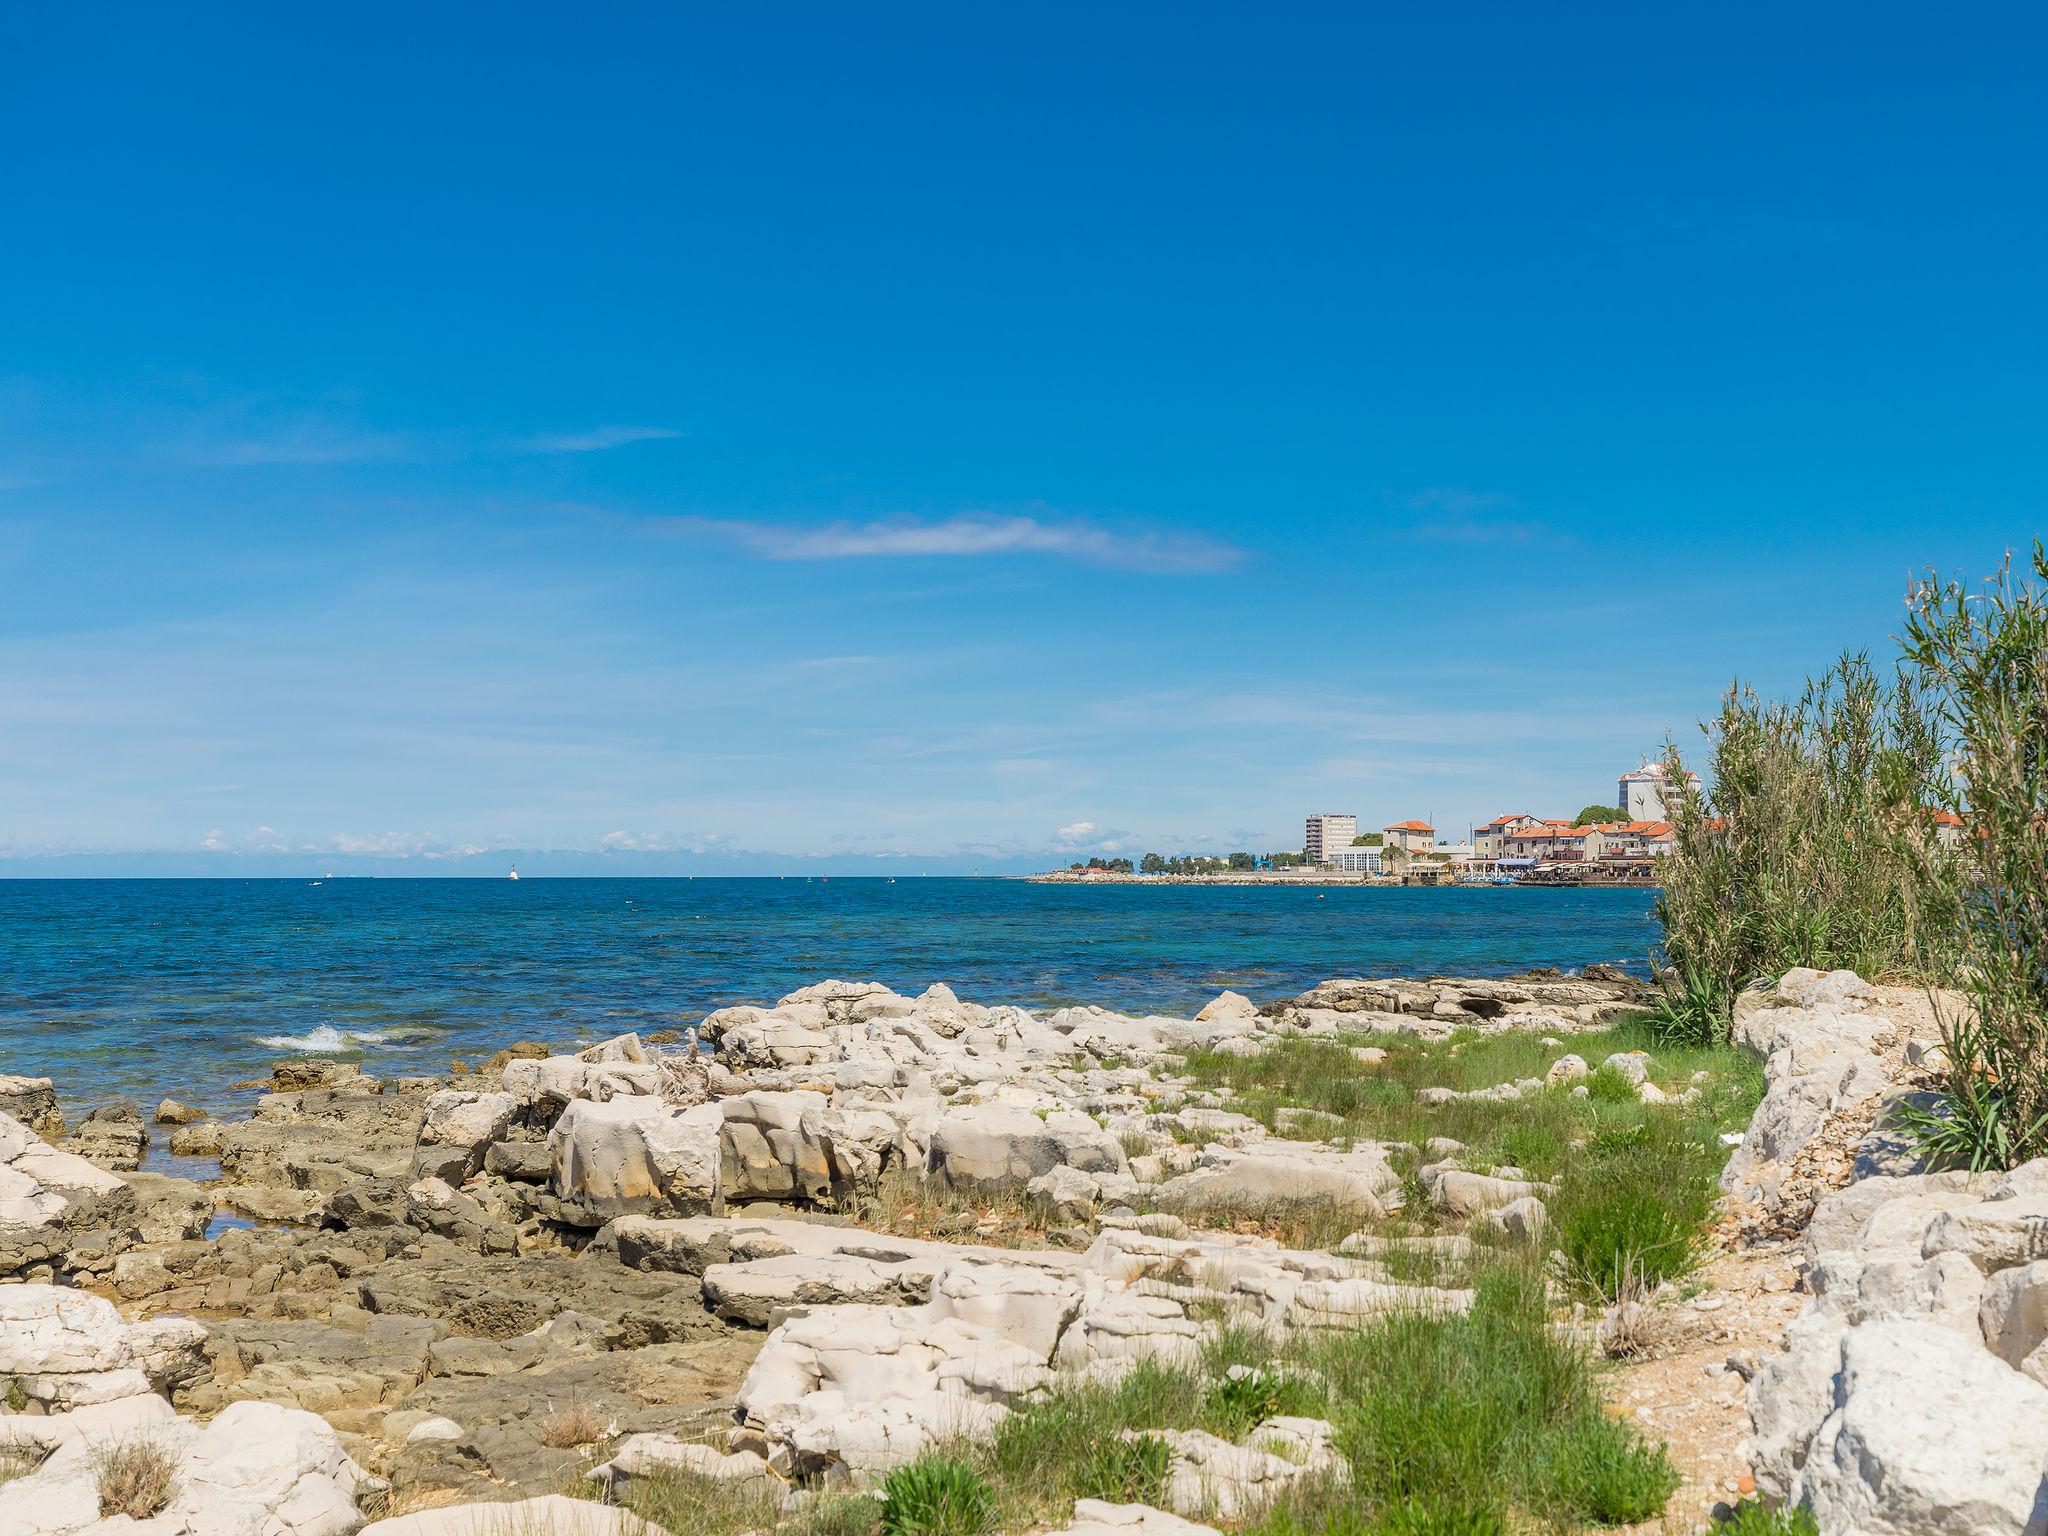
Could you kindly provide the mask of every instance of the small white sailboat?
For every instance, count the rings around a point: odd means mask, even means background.
[[[515,866],[509,871],[508,879],[515,881],[521,879]]]

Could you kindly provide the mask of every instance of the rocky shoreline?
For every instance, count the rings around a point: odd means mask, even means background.
[[[1413,1094],[1443,1110],[1585,1094],[1590,1077],[1653,1106],[1697,1093],[1637,1055],[1584,1061],[1569,1044],[1640,1009],[1641,984],[1599,971],[1498,980],[1337,980],[1263,1007],[1227,992],[1189,1019],[979,1006],[938,985],[909,998],[872,983],[820,982],[768,1006],[719,1009],[665,1050],[628,1034],[564,1056],[529,1041],[446,1078],[380,1081],[336,1060],[284,1060],[246,1120],[197,1119],[167,1100],[153,1128],[133,1106],[95,1112],[70,1129],[46,1080],[0,1077],[0,1280],[0,1448],[21,1474],[0,1487],[0,1536],[65,1536],[98,1528],[94,1450],[146,1429],[170,1446],[187,1499],[135,1531],[346,1536],[362,1527],[414,1536],[476,1530],[484,1504],[551,1496],[570,1483],[614,1496],[679,1471],[797,1501],[867,1480],[941,1442],[980,1435],[1063,1379],[1114,1380],[1138,1362],[1187,1360],[1226,1325],[1284,1337],[1470,1307],[1473,1295],[1446,1256],[1541,1239],[1554,1186],[1435,1138],[1426,1145],[1334,1134],[1308,1109],[1255,1118],[1183,1069],[1326,1042],[1368,1078],[1394,1050],[1445,1040],[1540,1039],[1554,1061],[1537,1077]],[[2039,1387],[2048,1226],[2035,1172],[1996,1181],[1882,1171],[1833,1194],[1810,1166],[1830,1124],[1897,1090],[1891,1064],[1921,1063],[1930,1028],[1902,1029],[1859,981],[1796,975],[1744,1012],[1745,1037],[1768,1056],[1770,1092],[1726,1174],[1731,1195],[1759,1223],[1799,1221],[1858,1256],[1815,1250],[1816,1295],[1785,1359],[1755,1373],[1756,1483],[1823,1513],[1823,1531],[1937,1529],[1875,1520],[1854,1489],[1868,1381],[1905,1356],[1960,1348],[1964,1311],[1998,1306],[1968,1377],[2005,1409]],[[1327,1422],[1275,1419],[1239,1442],[1174,1430],[1170,1507],[1224,1523],[1335,1465]],[[1911,1275],[1898,1268],[1907,1207],[1952,1231],[2022,1233],[1933,1248]],[[221,1177],[201,1183],[136,1170],[152,1133],[182,1157],[217,1158]],[[1107,1527],[1176,1516],[1104,1504],[1075,1519]],[[1317,1211],[1345,1218],[1326,1243],[1294,1241]],[[1393,1232],[1403,1208],[1427,1210],[1432,1236]],[[1960,1264],[1985,1274],[1965,1307]],[[1880,1203],[1884,1265],[1867,1256]],[[1894,1320],[1924,1297],[1932,1321]]]
[[[1272,1142],[1213,1107],[1143,1114],[1173,1089],[1148,1069],[1189,1048],[1240,1049],[1349,1030],[1438,1038],[1457,1028],[1576,1030],[1629,1006],[1635,988],[1623,980],[1332,983],[1264,1012],[1228,993],[1187,1021],[1068,1008],[1045,1018],[963,1002],[941,985],[908,999],[875,985],[823,982],[766,1007],[720,1009],[697,1028],[716,1055],[655,1051],[629,1035],[562,1057],[529,1043],[450,1079],[379,1081],[334,1060],[281,1061],[249,1119],[159,1126],[177,1156],[218,1158],[221,1179],[205,1185],[136,1170],[150,1129],[134,1107],[95,1112],[66,1134],[53,1089],[41,1079],[1,1080],[0,1269],[16,1312],[0,1329],[0,1378],[16,1384],[28,1412],[0,1419],[18,1447],[99,1434],[101,1425],[224,1417],[238,1403],[314,1414],[361,1471],[329,1478],[349,1491],[395,1480],[413,1493],[465,1498],[544,1491],[584,1465],[574,1445],[550,1445],[548,1404],[594,1404],[609,1435],[655,1434],[677,1447],[719,1431],[764,1474],[850,1473],[879,1466],[964,1409],[993,1410],[1062,1367],[1112,1362],[1193,1338],[1184,1303],[1146,1277],[1222,1266],[1273,1314],[1370,1309],[1406,1294],[1365,1277],[1367,1262],[1192,1239],[1182,1219],[1110,1214],[1143,1190],[1195,1210],[1224,1196],[1341,1198],[1369,1211],[1398,1181],[1383,1150]],[[958,1199],[1041,1200],[1071,1225],[1028,1249],[876,1237],[850,1222],[895,1179]],[[899,1362],[858,1412],[834,1398],[832,1354],[804,1330],[822,1309],[861,1335],[861,1358]],[[85,1372],[30,1319],[40,1304],[92,1358]],[[53,1458],[9,1489],[18,1503],[68,1471]],[[76,1529],[61,1511],[22,1532]],[[627,1467],[652,1454],[628,1438]]]

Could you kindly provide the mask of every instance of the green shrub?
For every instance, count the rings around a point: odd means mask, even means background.
[[[976,1536],[991,1524],[994,1506],[992,1491],[980,1473],[967,1462],[940,1454],[928,1453],[890,1472],[881,1483],[880,1529],[884,1536]]]
[[[1221,1379],[1210,1388],[1204,1404],[1204,1420],[1214,1432],[1235,1441],[1266,1420],[1278,1415],[1309,1414],[1321,1409],[1321,1394],[1313,1384],[1273,1370],[1260,1369]]]
[[[1012,1411],[999,1427],[987,1453],[993,1475],[1001,1481],[1054,1494],[1079,1494],[1099,1447],[1127,1429],[1148,1430],[1193,1427],[1200,1419],[1205,1392],[1201,1379],[1192,1372],[1165,1367],[1145,1359],[1112,1385],[1061,1381],[1041,1400]]]
[[[1647,1124],[1638,1122],[1633,1124],[1608,1126],[1597,1129],[1589,1140],[1587,1149],[1594,1157],[1605,1157],[1628,1151],[1646,1148],[1651,1144],[1651,1131]]]
[[[1456,1503],[1483,1489],[1488,1498],[1504,1498],[1517,1484],[1529,1447],[1553,1426],[1588,1410],[1594,1399],[1587,1362],[1577,1350],[1552,1333],[1542,1275],[1530,1268],[1503,1267],[1476,1276],[1474,1304],[1465,1315],[1397,1314],[1326,1343],[1314,1362],[1331,1382],[1341,1449],[1350,1462],[1356,1494],[1382,1509],[1410,1500]]]
[[[1098,1442],[1085,1463],[1076,1490],[1077,1496],[1121,1503],[1140,1503],[1157,1506],[1163,1503],[1173,1455],[1168,1442],[1156,1435],[1139,1435],[1128,1438],[1120,1436]]]
[[[1817,1522],[1809,1509],[1765,1505],[1754,1498],[1735,1505],[1728,1518],[1713,1527],[1713,1536],[1818,1536]]]
[[[1647,1520],[1660,1513],[1681,1480],[1663,1447],[1648,1445],[1632,1427],[1593,1412],[1547,1440],[1538,1473],[1538,1501],[1550,1511],[1601,1524],[1630,1524]]]
[[[1923,969],[1938,977],[1957,970],[1970,991],[1976,1018],[1950,1024],[1945,1082],[1946,1115],[1916,1118],[1915,1127],[1932,1153],[1976,1167],[2010,1167],[2048,1152],[2048,549],[2035,543],[2029,573],[2015,579],[2011,563],[1976,592],[1957,582],[1926,582],[1912,593],[1903,644],[1955,766],[1936,783],[1940,806],[1959,818],[1960,848],[1934,853],[1932,887],[1943,890],[1939,876],[1954,872],[1961,886],[1955,901],[1931,905],[1951,926],[1923,958]]]
[[[1565,1168],[1556,1195],[1548,1202],[1551,1240],[1562,1257],[1567,1278],[1583,1293],[1608,1302],[1617,1301],[1633,1283],[1649,1288],[1692,1272],[1701,1258],[1704,1226],[1713,1214],[1718,1196],[1716,1181],[1723,1159],[1666,1114],[1620,1132],[1604,1147],[1597,1132],[1584,1157]]]
[[[1636,1084],[1617,1068],[1603,1064],[1591,1074],[1587,1081],[1589,1095],[1595,1102],[1609,1104],[1631,1104],[1639,1102]]]

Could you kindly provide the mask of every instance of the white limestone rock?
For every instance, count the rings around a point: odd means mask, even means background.
[[[1854,1532],[1862,1536],[2016,1536],[2048,1530],[2048,1391],[1948,1328],[1906,1320],[1885,1320],[1854,1327],[1842,1336],[1831,1410],[1817,1433],[1792,1488],[1792,1501],[1810,1509],[1823,1533]]]
[[[664,1528],[645,1521],[624,1509],[554,1494],[523,1500],[454,1505],[380,1520],[364,1527],[361,1536],[669,1536]]]
[[[481,1170],[487,1148],[505,1135],[520,1104],[514,1093],[440,1090],[427,1099],[412,1156],[413,1178],[436,1177],[457,1185]]]
[[[156,1519],[141,1527],[121,1520],[100,1524],[95,1459],[101,1447],[117,1441],[107,1430],[76,1434],[59,1445],[35,1471],[6,1485],[0,1496],[0,1536],[69,1536],[84,1531],[111,1536],[116,1529],[159,1532],[164,1536],[349,1536],[364,1524],[356,1503],[358,1494],[380,1486],[345,1454],[333,1429],[315,1414],[266,1402],[234,1402],[203,1428],[183,1418],[126,1430],[123,1436],[145,1435],[177,1459],[170,1501]]]
[[[1062,1164],[1091,1172],[1128,1173],[1128,1161],[1119,1144],[1088,1117],[1077,1112],[1054,1112],[1042,1119],[1028,1111],[1003,1103],[971,1104],[945,1113],[932,1130],[929,1155],[931,1175],[949,1188],[980,1193],[1023,1190],[1031,1180]]]
[[[2048,1387],[2048,1259],[2001,1271],[1985,1282],[1978,1317],[1984,1341],[1993,1354],[2034,1380]]]
[[[1199,1023],[1224,1022],[1256,1019],[1258,1015],[1257,1005],[1243,995],[1234,991],[1226,990],[1206,1004],[1194,1016]]]
[[[1089,1499],[1076,1500],[1071,1523],[1051,1536],[1220,1536],[1215,1528],[1190,1521],[1178,1515],[1141,1504],[1121,1504]]]
[[[716,1102],[676,1112],[654,1097],[632,1096],[602,1102],[584,1099],[570,1103],[548,1138],[554,1192],[565,1206],[590,1215],[593,1225],[628,1212],[692,1213],[710,1210],[718,1199],[722,1110]]]
[[[721,1452],[708,1444],[688,1442],[673,1434],[648,1432],[628,1435],[618,1446],[608,1461],[592,1469],[590,1477],[615,1496],[635,1481],[680,1471],[718,1483],[779,1492],[786,1487],[763,1457],[752,1451]]]
[[[1203,1149],[1194,1168],[1161,1184],[1154,1193],[1161,1206],[1183,1213],[1235,1209],[1254,1211],[1308,1203],[1355,1209],[1367,1218],[1385,1214],[1383,1198],[1402,1183],[1382,1148],[1368,1142],[1344,1151],[1317,1143],[1266,1140],[1236,1148],[1212,1145]]]

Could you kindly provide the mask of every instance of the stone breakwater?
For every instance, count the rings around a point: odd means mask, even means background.
[[[1766,1056],[1768,1091],[1743,1146],[1727,1166],[1725,1186],[1763,1220],[1801,1227],[1808,1302],[1750,1384],[1751,1459],[1761,1495],[1810,1510],[1821,1533],[2013,1535],[2048,1531],[2048,1158],[1999,1174],[1925,1170],[1895,1125],[1900,1102],[1926,1090],[1929,1070],[1940,1065],[1939,1030],[1929,1000],[1900,989],[1874,989],[1849,972],[1793,971],[1774,987],[1750,993],[1738,1011],[1738,1034]]]
[[[0,1536],[63,1536],[101,1528],[95,1469],[107,1448],[144,1434],[164,1450],[178,1490],[151,1536],[347,1536],[376,1508],[416,1511],[377,1529],[422,1536],[482,1529],[479,1501],[541,1495],[586,1474],[616,1491],[667,1467],[771,1489],[785,1502],[887,1470],[939,1440],[988,1430],[1064,1376],[1112,1380],[1141,1360],[1183,1361],[1227,1324],[1280,1333],[1351,1326],[1389,1311],[1463,1310],[1468,1290],[1412,1280],[1413,1260],[1471,1240],[1354,1235],[1324,1251],[1203,1225],[1219,1213],[1335,1209],[1363,1224],[1421,1195],[1485,1242],[1539,1234],[1548,1187],[1505,1167],[1466,1166],[1458,1144],[1316,1138],[1313,1115],[1276,1134],[1180,1073],[1189,1052],[1253,1056],[1303,1038],[1406,1040],[1521,1032],[1558,1044],[1638,1006],[1634,983],[1601,975],[1493,981],[1333,981],[1266,1008],[1226,992],[1190,1019],[976,1006],[938,985],[910,998],[871,983],[821,982],[764,1007],[723,1008],[695,1026],[712,1058],[622,1036],[565,1056],[528,1043],[450,1078],[378,1081],[343,1063],[281,1062],[248,1120],[195,1119],[178,1105],[99,1111],[68,1131],[49,1082],[0,1079],[0,1279],[0,1444],[21,1474],[0,1486]],[[1300,1479],[1339,1471],[1329,1423],[1280,1415],[1233,1441],[1197,1429],[1172,1432],[1168,1501],[1179,1516],[1246,1513]],[[1076,1511],[1074,1530],[1187,1531],[1172,1513],[1099,1504]],[[167,1133],[173,1153],[219,1160],[220,1179],[198,1183],[137,1170],[150,1137]],[[948,1242],[852,1225],[893,1202],[925,1202]],[[1589,1063],[1561,1053],[1545,1075],[1485,1093],[1584,1092]],[[1605,1063],[1650,1103],[1686,1092],[1620,1055]],[[999,1245],[991,1210],[1028,1205],[1043,1222]],[[1386,1050],[1362,1043],[1351,1055],[1368,1072]]]

